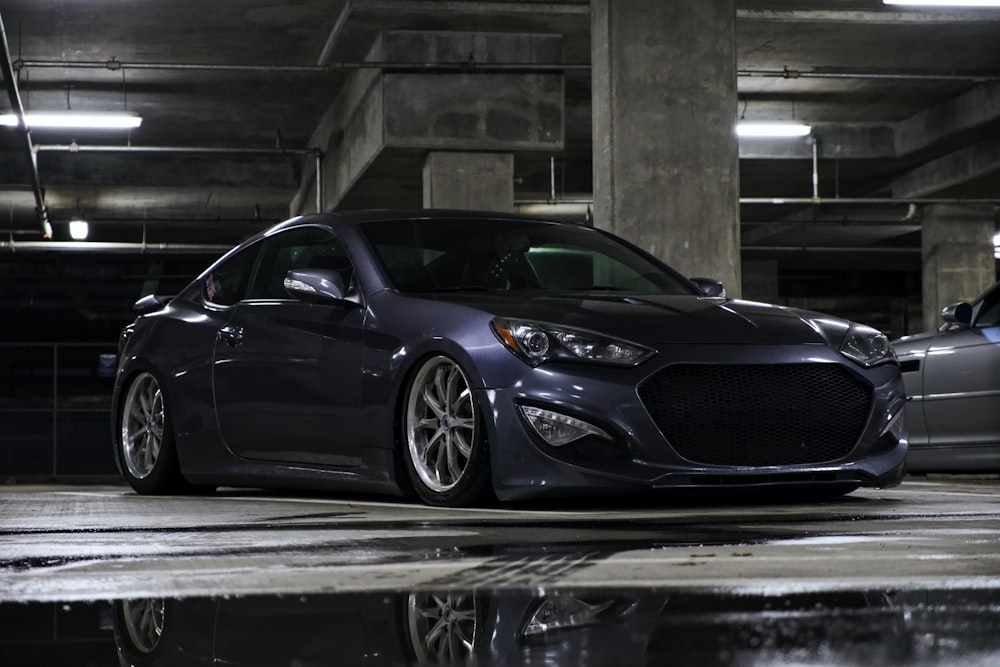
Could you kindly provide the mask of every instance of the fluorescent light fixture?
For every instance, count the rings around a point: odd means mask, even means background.
[[[1000,0],[883,0],[883,4],[890,5],[927,6],[942,7],[957,7],[964,8],[977,7],[981,8],[986,7],[1000,7]]]
[[[142,121],[141,117],[134,114],[117,112],[97,113],[68,112],[52,112],[38,113],[30,112],[25,114],[25,121],[29,129],[34,128],[69,128],[92,129],[130,129],[139,127]],[[0,125],[11,127],[17,127],[17,114],[9,113],[0,115]]]
[[[1000,231],[993,236],[994,255],[996,259],[1000,259]]]
[[[77,241],[81,241],[87,239],[89,232],[89,224],[83,220],[77,219],[69,222],[69,232],[72,239]]]
[[[750,122],[740,121],[736,126],[737,135],[741,137],[762,137],[775,138],[808,136],[811,132],[811,126],[793,122]]]

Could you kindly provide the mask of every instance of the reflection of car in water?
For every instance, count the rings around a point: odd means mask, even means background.
[[[1000,282],[970,303],[956,303],[943,310],[944,324],[936,331],[902,338],[892,343],[899,359],[909,400],[906,410],[906,422],[910,435],[910,450],[906,468],[911,471],[943,472],[1000,471]]]
[[[557,651],[561,658],[584,660],[565,664],[586,664],[587,655],[598,657],[604,649],[620,658],[630,650],[641,650],[644,643],[628,640],[635,634],[637,621],[655,616],[664,604],[663,595],[646,593],[621,597],[613,592],[583,595],[557,594],[537,597],[518,593],[431,592],[406,594],[386,593],[172,600],[156,599],[127,600],[115,602],[115,635],[121,665],[150,666],[215,664],[244,665],[463,665],[474,659],[479,664],[515,664]],[[589,629],[582,645],[573,631]]]
[[[992,591],[831,592],[768,595],[595,589],[531,594],[524,591],[388,593],[166,600],[132,600],[115,602],[115,635],[120,663],[137,667],[222,664],[237,666],[265,665],[480,666],[522,665],[592,667],[629,667],[639,665],[877,664],[881,665],[954,664],[963,656],[975,656],[992,665],[1000,655],[1000,637]]]

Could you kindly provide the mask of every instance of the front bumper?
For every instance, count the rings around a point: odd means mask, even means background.
[[[480,391],[490,438],[494,488],[501,501],[595,493],[622,494],[664,489],[763,489],[781,487],[828,489],[862,486],[891,487],[902,481],[908,444],[902,413],[906,398],[898,370],[892,363],[869,369],[857,367],[827,348],[815,346],[778,347],[748,346],[743,347],[685,346],[674,355],[666,354],[637,368],[624,369],[588,364],[552,364],[526,370],[520,380],[507,388]],[[837,363],[871,387],[870,409],[855,443],[847,455],[832,460],[788,465],[705,465],[683,458],[664,436],[639,397],[638,386],[671,364],[782,364]],[[532,405],[552,410],[592,423],[612,436],[612,443],[589,436],[559,448],[548,444],[532,430],[520,412],[519,405]]]

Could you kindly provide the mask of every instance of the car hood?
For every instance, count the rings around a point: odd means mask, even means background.
[[[522,293],[456,294],[435,295],[436,299],[479,309],[501,317],[539,321],[592,330],[649,346],[680,343],[721,344],[823,344],[838,346],[850,325],[849,321],[817,313],[755,302],[691,296],[623,295],[589,295],[583,296],[541,295],[525,298]]]

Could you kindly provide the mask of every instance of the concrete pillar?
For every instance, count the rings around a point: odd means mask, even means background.
[[[993,255],[992,237],[995,232],[995,206],[982,204],[970,205],[941,204],[929,206],[925,209],[922,226],[922,257],[923,331],[929,331],[937,328],[941,322],[940,313],[945,306],[961,301],[970,301],[995,282],[995,261]]]
[[[742,281],[741,282],[743,298],[768,303],[777,303],[779,295],[778,266],[778,261],[774,259],[767,259],[747,260],[743,259],[741,266]]]
[[[493,153],[432,151],[427,156],[423,169],[423,208],[446,208],[511,212],[514,208],[514,159],[511,153]]]
[[[711,277],[723,281],[732,297],[740,292],[738,144],[734,129],[737,110],[735,34],[735,0],[592,0],[592,60],[594,203],[595,225],[624,237],[674,266],[686,275]]]

